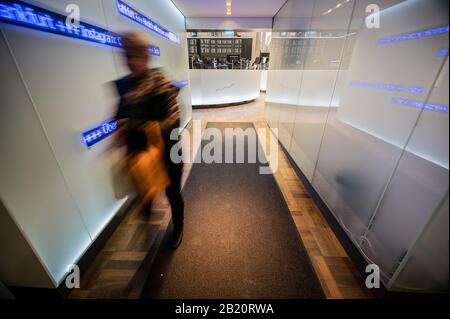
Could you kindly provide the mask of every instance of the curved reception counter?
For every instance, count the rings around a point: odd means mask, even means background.
[[[190,82],[192,101],[193,107],[218,106],[225,106],[231,104],[236,104],[248,102],[258,98],[260,93],[261,71],[257,70],[226,70],[204,69],[190,69]]]

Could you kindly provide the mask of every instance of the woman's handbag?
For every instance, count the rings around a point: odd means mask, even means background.
[[[162,138],[160,126],[158,122],[151,122],[146,125],[145,129],[148,143],[147,149],[132,156],[127,160],[128,169],[136,188],[140,194],[141,200],[144,204],[150,203],[158,193],[163,191],[169,186],[171,181],[168,176],[163,156],[164,156],[164,142]]]

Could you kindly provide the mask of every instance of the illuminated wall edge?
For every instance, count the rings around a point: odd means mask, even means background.
[[[84,247],[82,245],[79,252],[75,252],[68,265],[77,264],[80,260],[94,243],[110,223],[120,210],[132,201],[134,197],[127,196],[117,201],[117,202],[108,214],[106,219],[98,226],[95,237],[93,237],[91,242],[87,243]],[[52,278],[55,282],[57,287],[63,283],[63,281],[68,274],[68,271],[61,271],[59,275]]]

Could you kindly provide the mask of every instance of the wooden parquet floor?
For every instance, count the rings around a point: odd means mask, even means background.
[[[160,196],[155,203],[153,211],[150,215],[139,207],[135,206],[131,209],[85,273],[81,274],[81,289],[76,289],[71,292],[69,299],[134,299],[139,297],[151,266],[169,222],[170,214],[170,209],[164,197]]]
[[[278,144],[278,169],[275,171],[274,176],[287,203],[292,216],[301,237],[304,243],[311,261],[327,298],[332,299],[364,299],[373,298],[372,294],[363,284],[363,280],[353,264],[351,260],[337,238],[291,165],[281,146]],[[263,121],[258,121],[254,123],[256,128],[266,128],[268,133],[268,125]],[[269,135],[267,139],[269,142]]]

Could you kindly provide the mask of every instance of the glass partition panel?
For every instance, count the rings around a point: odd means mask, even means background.
[[[342,82],[348,69],[348,63],[342,63],[350,59],[343,54],[350,55],[352,48],[350,39],[355,35],[349,32],[349,28],[355,1],[346,2],[326,0],[328,1],[315,1],[314,10],[309,30],[301,35],[305,44],[305,53],[303,59],[299,97],[290,151],[292,156],[307,178],[311,181],[314,171],[329,110],[338,107],[340,91],[343,87]],[[331,10],[340,4],[339,10]]]
[[[408,243],[417,236],[421,226],[427,219],[426,214],[430,212],[445,188],[446,172],[410,154],[404,150],[417,124],[426,119],[427,115],[419,121],[419,116],[430,111],[439,112],[441,108],[427,101],[445,59],[437,53],[448,46],[448,14],[443,1],[406,1],[382,11],[380,28],[369,29],[365,23],[357,34],[343,95],[338,108],[330,112],[320,152],[313,183],[317,190],[357,245],[364,243],[363,253],[367,253],[368,260],[379,262],[381,269],[388,277],[396,268]],[[369,235],[377,237],[367,240],[368,229],[379,206],[383,211],[384,220],[378,216]],[[407,229],[411,234],[393,234],[399,229]],[[423,205],[417,205],[413,211],[408,210],[416,199]],[[389,248],[384,247],[385,242],[395,243]],[[413,199],[406,194],[422,194]],[[442,132],[443,127],[431,129]],[[429,122],[426,127],[437,126]],[[363,14],[355,12],[354,16],[358,17]],[[412,220],[402,222],[406,218]]]
[[[384,283],[389,287],[415,248],[414,244],[444,195],[448,192],[448,111],[448,2],[437,0],[378,0],[375,7],[372,0],[320,1],[289,0],[275,18],[267,94],[268,125],[280,128],[280,139],[303,172],[366,259],[380,266]],[[368,9],[381,9],[379,15],[369,16]],[[448,222],[445,241],[448,249]],[[428,274],[437,278],[443,274]],[[293,123],[291,116],[296,113]]]
[[[270,50],[271,57],[266,100],[266,104],[276,119],[276,126],[279,131],[279,139],[286,149],[290,150],[291,141],[295,118],[297,111],[299,95],[301,85],[303,70],[303,66],[307,53],[309,41],[305,35],[310,28],[314,7],[313,1],[288,1],[274,20],[274,26]],[[273,120],[268,122],[273,128],[275,123]]]
[[[373,260],[382,266],[388,277],[392,276],[402,258],[406,255],[413,244],[417,236],[425,226],[441,199],[448,191],[448,154],[449,148],[448,139],[449,121],[448,112],[449,96],[448,89],[449,81],[448,58],[440,57],[447,60],[439,75],[427,104],[429,107],[424,108],[397,169],[391,180],[369,231],[362,241],[364,252]],[[444,107],[439,111],[431,108],[431,105]]]
[[[399,268],[398,275],[392,283],[392,290],[414,292],[423,292],[448,293],[449,287],[449,242],[448,238],[449,230],[449,203],[447,194],[442,203],[427,226],[409,254],[403,267]]]

